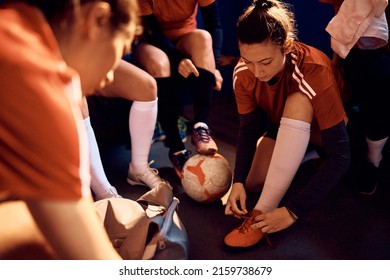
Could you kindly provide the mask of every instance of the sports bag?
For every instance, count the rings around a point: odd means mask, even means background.
[[[188,259],[188,237],[185,228],[176,212],[179,202],[177,198],[173,196],[171,187],[167,184],[160,184],[159,186],[149,191],[136,200],[121,198],[112,198],[100,200],[95,202],[96,210],[104,226],[113,245],[123,259],[130,260],[150,259],[161,260],[173,260]]]

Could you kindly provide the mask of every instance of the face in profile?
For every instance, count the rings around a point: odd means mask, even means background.
[[[89,51],[83,54],[89,58],[82,58],[83,62],[76,61],[77,69],[80,73],[83,91],[87,95],[93,94],[96,90],[100,89],[113,82],[114,78],[114,72],[123,56],[130,52],[132,43],[135,35],[137,26],[136,19],[131,20],[128,24],[122,24],[115,31],[110,20],[111,14],[111,10],[109,4],[104,2],[96,2],[94,7],[89,8],[90,10],[85,13],[86,18],[83,22],[88,29],[86,38]]]
[[[239,47],[241,56],[250,71],[254,74],[256,78],[263,82],[267,82],[280,73],[284,66],[285,62],[285,54],[280,46],[271,41],[265,41],[267,42],[259,43],[247,44],[239,43]]]
[[[120,61],[124,55],[130,53],[132,41],[133,41],[135,32],[135,26],[129,25],[123,30],[117,32],[108,37],[105,41],[105,48],[102,48],[102,53],[99,69],[100,67],[101,77],[102,77],[94,89],[94,91],[103,88],[109,84],[112,83],[115,77],[114,74],[115,70],[118,66]]]

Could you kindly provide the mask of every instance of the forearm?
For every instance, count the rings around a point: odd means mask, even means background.
[[[261,195],[255,207],[256,209],[260,210],[264,213],[277,208],[281,200],[287,191],[291,184],[306,152],[310,137],[310,132],[311,124],[307,122],[283,117],[281,120],[277,136],[275,145]]]
[[[92,202],[90,198],[83,198],[76,201],[28,201],[27,204],[35,220],[43,234],[61,259],[74,259],[78,260],[87,259],[121,259],[115,250],[110,241],[104,228],[98,219]]]
[[[205,27],[206,30],[211,34],[213,42],[213,50],[216,62],[216,65],[218,65],[219,59],[221,55],[222,44],[223,38],[223,33],[219,15],[218,11],[217,2],[213,2],[213,3],[207,6],[201,8],[203,20]]]

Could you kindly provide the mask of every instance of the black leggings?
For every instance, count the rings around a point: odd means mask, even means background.
[[[207,122],[210,110],[213,90],[215,83],[215,78],[214,74],[204,69],[198,68],[199,74],[199,78],[192,75],[186,79],[176,76],[165,78],[156,78],[158,89],[158,119],[167,137],[166,142],[171,154],[172,153],[185,149],[185,147],[180,138],[177,121],[180,107],[180,95],[189,90],[191,91],[194,110],[194,122]]]
[[[352,103],[360,110],[359,114],[363,129],[363,133],[372,140],[380,140],[390,135],[390,53],[381,49],[377,50],[365,50],[353,49],[348,55],[344,62],[344,75],[345,81],[349,87],[351,92]]]

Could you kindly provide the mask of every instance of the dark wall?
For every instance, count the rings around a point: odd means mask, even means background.
[[[298,39],[303,42],[313,46],[321,50],[330,57],[332,56],[332,51],[330,47],[330,39],[328,33],[324,30],[327,24],[333,16],[333,7],[328,4],[320,3],[319,0],[284,0],[291,5],[296,17],[298,32]],[[223,31],[223,41],[222,54],[227,55],[239,56],[239,54],[236,37],[236,23],[239,17],[243,12],[252,2],[252,0],[217,0],[220,14]],[[224,81],[222,91],[218,94],[232,94],[231,83],[233,67],[227,66],[220,68]],[[203,27],[202,18],[198,16],[199,28]]]
[[[326,26],[333,14],[333,10],[332,5],[320,3],[319,0],[286,0],[286,2],[292,5],[292,8],[295,14],[298,27],[298,36],[299,40],[320,49],[330,56],[331,56],[332,52],[330,48],[330,44],[329,37],[325,30]],[[241,15],[245,8],[249,6],[252,0],[217,0],[219,8],[224,34],[223,35],[223,54],[234,55],[238,56],[238,52],[235,28],[238,17]]]

